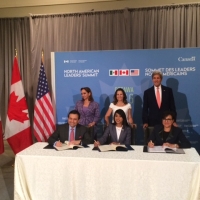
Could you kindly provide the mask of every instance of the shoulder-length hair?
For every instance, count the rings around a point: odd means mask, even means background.
[[[119,109],[115,111],[114,116],[114,123],[112,124],[116,125],[115,117],[117,113],[118,114],[122,117],[123,120],[122,125],[125,126],[129,126],[127,120],[125,113],[122,109]]]
[[[127,98],[127,96],[125,92],[122,88],[118,88],[115,92],[114,96],[113,97],[113,104],[116,105],[118,101],[117,98],[117,92],[120,91],[123,93],[123,100],[124,104],[127,104],[128,103]]]
[[[94,101],[91,89],[88,87],[83,87],[80,89],[81,91],[84,90],[88,93],[90,93],[90,95],[88,99],[90,101]],[[84,99],[81,100],[84,101]]]

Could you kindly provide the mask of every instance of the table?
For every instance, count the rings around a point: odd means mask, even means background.
[[[186,154],[149,153],[142,153],[143,146],[131,146],[136,150],[125,152],[104,152],[92,151],[92,147],[75,150],[57,151],[53,149],[43,149],[48,143],[35,143],[35,144],[17,154],[15,161],[14,190],[14,200],[69,200],[105,200],[109,199],[120,200],[127,200],[131,199],[138,200],[195,200],[200,199],[200,157],[194,148],[184,150]]]

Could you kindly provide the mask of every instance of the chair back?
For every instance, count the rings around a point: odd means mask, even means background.
[[[137,130],[136,126],[130,127],[131,129],[131,145],[135,145],[136,141],[136,128]]]

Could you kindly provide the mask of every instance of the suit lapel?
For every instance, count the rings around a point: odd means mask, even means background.
[[[67,122],[63,127],[62,133],[65,140],[66,141],[67,140],[68,142],[69,132],[69,125]]]
[[[77,123],[75,135],[75,140],[81,140],[82,139],[81,130],[81,126],[78,124]]]
[[[162,97],[161,102],[161,108],[163,104],[164,105],[163,103],[165,102],[163,102],[166,98],[166,91],[165,86],[164,88],[161,84]]]
[[[122,127],[122,128],[119,138],[119,142],[121,143],[124,139],[126,131],[126,129]]]
[[[170,140],[170,139],[174,137],[173,130],[174,129],[173,126],[172,126],[169,134],[166,140],[166,142]]]
[[[153,85],[152,90],[152,97],[156,103],[157,104],[156,96],[155,93],[155,89]]]

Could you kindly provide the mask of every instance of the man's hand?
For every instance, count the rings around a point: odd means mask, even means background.
[[[112,144],[115,145],[120,145],[120,143],[115,142],[113,142],[109,144],[112,145]]]
[[[82,140],[72,140],[74,141],[70,141],[69,144],[70,145],[79,145],[81,141]]]
[[[148,126],[148,124],[146,122],[144,125],[143,123],[143,128],[147,128]]]
[[[55,145],[57,147],[61,147],[62,145],[63,144],[59,141],[57,141]]]

